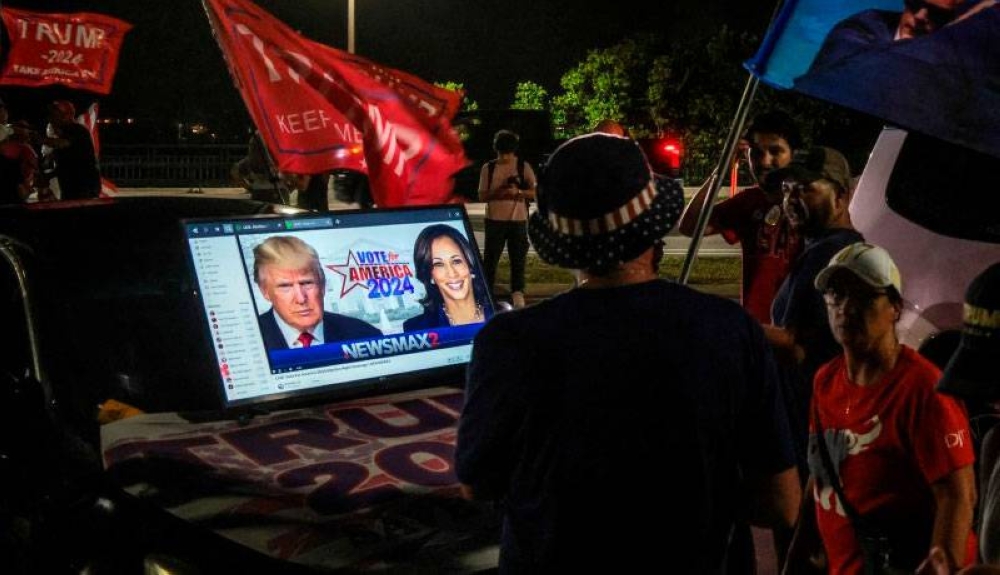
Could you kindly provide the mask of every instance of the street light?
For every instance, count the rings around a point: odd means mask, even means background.
[[[347,49],[350,54],[354,54],[355,50],[355,0],[348,0],[348,13],[347,17],[348,21],[347,40]]]

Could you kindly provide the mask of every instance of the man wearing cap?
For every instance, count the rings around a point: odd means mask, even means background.
[[[765,326],[765,333],[775,349],[798,450],[800,465],[804,474],[809,402],[813,377],[817,369],[841,351],[829,327],[824,301],[813,285],[816,276],[839,250],[864,238],[853,229],[848,211],[851,187],[849,166],[845,158],[837,151],[826,147],[815,147],[797,153],[789,166],[769,174],[767,185],[781,189],[783,194],[783,210],[792,229],[804,237],[805,245],[776,294],[772,308],[773,325]]]
[[[1000,262],[990,266],[976,277],[966,290],[963,317],[963,328],[960,345],[949,361],[938,384],[938,390],[976,404],[988,404],[994,413],[1000,403]],[[980,492],[979,525],[979,550],[982,561],[993,566],[976,572],[1000,574],[1000,428],[994,424],[982,437],[979,458]],[[943,555],[940,551],[932,552],[930,560],[938,569],[932,573],[951,574],[950,570],[941,568]]]
[[[54,132],[53,136],[44,138],[41,144],[52,147],[56,166],[54,176],[59,180],[60,198],[64,200],[94,198],[98,197],[101,189],[100,175],[93,142],[87,129],[75,121],[75,109],[72,103],[65,100],[56,100],[49,106],[49,119]]]
[[[759,324],[735,303],[657,278],[663,237],[671,229],[683,207],[683,192],[673,180],[655,178],[639,146],[630,139],[593,132],[567,141],[552,154],[540,183],[537,212],[529,219],[529,234],[540,257],[551,264],[582,271],[578,287],[529,308],[495,316],[476,336],[458,432],[455,472],[472,495],[505,502],[499,572],[640,572],[662,563],[675,573],[721,573],[732,531],[748,506],[761,524],[791,526],[801,496],[788,427],[773,361]],[[669,532],[647,526],[685,521],[683,528]],[[745,562],[737,572],[750,572],[754,564]]]

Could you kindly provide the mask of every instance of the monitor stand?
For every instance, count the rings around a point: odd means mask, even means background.
[[[249,424],[252,419],[257,416],[265,416],[270,414],[271,410],[258,406],[253,406],[245,408],[230,410],[205,410],[178,412],[179,416],[189,422],[194,423],[204,423],[214,421],[234,420],[241,426]]]

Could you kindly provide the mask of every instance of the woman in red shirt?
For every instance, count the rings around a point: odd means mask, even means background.
[[[903,307],[899,271],[883,248],[858,242],[840,251],[817,277],[814,285],[824,293],[831,330],[845,352],[819,369],[814,380],[810,425],[809,466],[811,475],[805,492],[813,494],[812,502],[806,499],[787,562],[786,573],[807,573],[817,557],[824,555],[830,575],[859,575],[867,572],[856,520],[842,502],[843,498],[869,528],[888,538],[888,564],[901,572],[913,572],[934,545],[942,548],[953,566],[967,565],[975,558],[975,541],[971,528],[975,501],[974,458],[967,415],[959,402],[934,390],[941,372],[915,351],[899,343],[894,329]],[[842,497],[833,486],[834,480],[840,484]]]

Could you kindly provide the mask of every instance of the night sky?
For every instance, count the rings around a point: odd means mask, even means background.
[[[609,46],[636,32],[657,32],[682,38],[694,37],[724,23],[736,28],[762,34],[774,6],[766,1],[676,0],[672,1],[518,0],[491,3],[483,0],[356,0],[356,53],[375,61],[413,73],[429,81],[464,82],[469,96],[485,108],[509,106],[517,81],[535,80],[554,94],[561,75],[593,49]],[[228,75],[199,0],[12,0],[2,5],[51,12],[92,11],[122,18],[135,26],[127,36],[112,95],[101,98],[102,115],[122,115],[169,120],[218,120],[231,123],[247,122],[243,106]],[[260,0],[259,5],[309,38],[331,46],[346,49],[346,0]],[[84,93],[0,88],[0,94],[25,109],[61,94],[80,102],[89,96]]]

